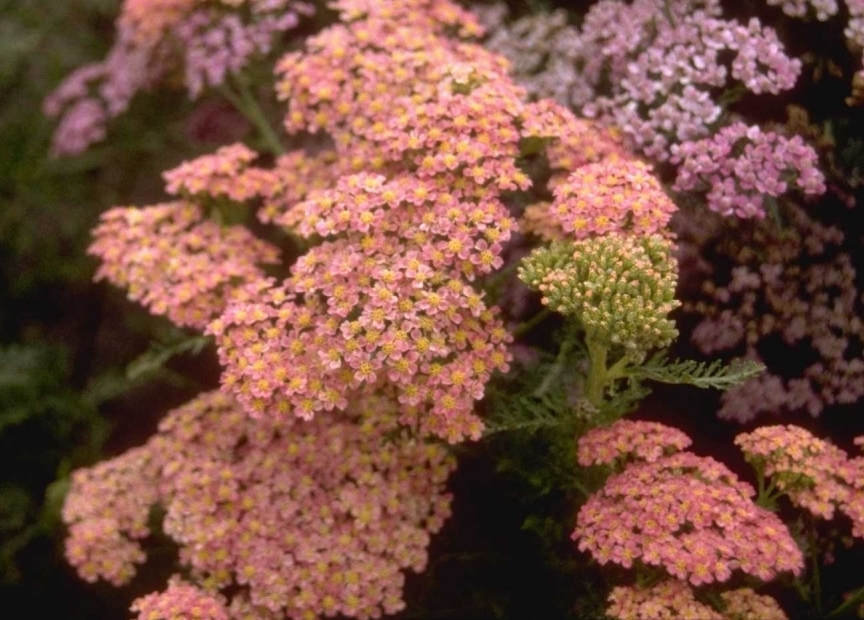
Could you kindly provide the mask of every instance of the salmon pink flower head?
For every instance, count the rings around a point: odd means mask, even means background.
[[[223,366],[223,383],[252,415],[282,415],[276,410],[283,401],[291,401],[295,414],[310,417],[320,411],[344,408],[353,391],[386,383],[396,388],[411,425],[454,442],[466,437],[478,438],[483,427],[473,410],[494,370],[508,370],[510,337],[496,313],[467,282],[500,266],[503,246],[514,223],[494,192],[458,191],[446,178],[428,182],[403,175],[389,180],[380,175],[360,174],[342,177],[334,189],[316,191],[276,220],[305,237],[317,236],[326,240],[299,258],[285,284],[261,282],[244,291],[209,329],[216,337]],[[429,410],[426,419],[418,412]]]
[[[226,607],[234,618],[240,611],[255,611],[268,617],[302,618],[339,615],[368,619],[402,610],[403,570],[423,571],[431,534],[439,531],[450,512],[450,496],[444,486],[456,463],[443,447],[412,438],[398,428],[396,402],[380,395],[356,398],[347,412],[321,416],[313,420],[251,420],[230,397],[217,391],[203,394],[166,415],[157,434],[144,445],[92,468],[75,471],[62,516],[71,529],[66,554],[82,576],[128,582],[142,557],[127,554],[114,540],[136,543],[145,536],[150,505],[160,505],[165,511],[163,529],[178,545],[187,583],[172,581],[165,592],[138,600],[134,605],[141,618],[188,617],[223,618]]]
[[[129,298],[142,304],[155,314],[166,316],[177,325],[202,329],[222,312],[233,289],[243,283],[264,277],[259,265],[279,262],[279,251],[276,247],[253,236],[249,230],[240,226],[223,227],[205,218],[201,208],[191,202],[177,201],[143,208],[117,207],[104,213],[93,233],[94,240],[87,252],[102,260],[94,279],[105,279],[117,286],[128,289]]]
[[[610,477],[602,489],[590,497],[580,510],[572,537],[582,551],[587,551],[601,564],[612,562],[629,569],[637,562],[665,569],[671,576],[694,585],[728,581],[736,569],[768,582],[779,573],[789,571],[798,576],[803,568],[803,555],[781,520],[774,514],[756,505],[752,499],[755,491],[719,462],[687,452],[679,452],[651,462],[632,463],[621,472]]]
[[[166,590],[162,592],[155,592],[136,599],[132,604],[130,610],[136,614],[135,620],[179,620],[180,618],[193,617],[197,620],[229,620],[230,616],[223,597],[213,594],[191,584],[184,582],[175,576],[170,581]]]
[[[607,158],[596,163],[587,164],[578,168],[553,188],[554,198],[549,208],[549,218],[562,229],[563,233],[569,238],[582,239],[592,235],[605,235],[613,233],[623,233],[637,235],[660,235],[671,239],[669,221],[678,208],[665,193],[648,165],[637,160],[618,158]]]
[[[683,450],[691,445],[692,441],[688,436],[679,430],[659,423],[621,419],[607,426],[595,427],[579,438],[577,445],[577,461],[583,467],[594,465],[622,465],[628,461],[641,460],[653,463],[663,456]]]
[[[772,425],[760,427],[749,433],[739,434],[734,441],[743,452],[748,462],[764,475],[770,477],[774,485],[786,494],[793,503],[824,519],[832,519],[836,508],[849,502],[851,490],[846,482],[851,476],[847,456],[844,451],[824,440],[817,438],[804,428],[791,425]]]
[[[609,605],[606,610],[606,615],[617,620],[654,620],[658,618],[673,618],[683,620],[728,620],[725,616],[708,605],[697,600],[691,587],[684,580],[668,579],[650,587],[628,586],[615,586],[607,598]]]
[[[608,599],[610,604],[606,611],[607,615],[618,620],[655,620],[659,618],[674,618],[682,620],[788,620],[787,616],[772,597],[755,593],[751,588],[740,588],[719,593],[723,606],[722,612],[697,599],[691,586],[683,581],[670,579],[649,587],[633,586],[619,586],[614,588]]]
[[[184,162],[177,167],[163,173],[167,193],[189,199],[224,198],[241,203],[263,194],[273,183],[273,172],[250,166],[259,154],[240,143],[230,145],[221,147],[214,153],[201,156],[190,161]]]

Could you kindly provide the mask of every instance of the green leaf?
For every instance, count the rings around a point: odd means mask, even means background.
[[[715,360],[709,363],[692,360],[680,360],[668,361],[662,353],[653,357],[644,364],[629,370],[628,374],[637,378],[672,384],[683,384],[692,385],[699,388],[710,388],[724,390],[741,384],[763,372],[766,368],[763,364],[750,360],[737,359],[725,365],[721,360]]]

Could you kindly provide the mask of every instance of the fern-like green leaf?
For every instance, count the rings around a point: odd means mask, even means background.
[[[630,370],[629,374],[640,379],[646,379],[669,384],[686,384],[705,389],[710,388],[724,390],[743,383],[759,374],[766,368],[763,364],[750,360],[737,359],[725,365],[721,360],[715,360],[709,363],[692,360],[679,360],[669,361],[663,354],[658,354],[643,364]]]

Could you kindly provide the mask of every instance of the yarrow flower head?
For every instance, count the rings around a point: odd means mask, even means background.
[[[606,611],[607,615],[618,620],[655,620],[659,618],[672,618],[684,620],[788,620],[787,616],[772,597],[755,593],[751,588],[742,588],[721,592],[720,597],[723,604],[722,610],[718,610],[697,599],[690,585],[680,580],[668,579],[650,587],[630,586],[618,586],[613,589],[608,599],[610,604]]]
[[[765,218],[765,197],[776,197],[786,192],[792,181],[803,194],[817,195],[825,192],[824,176],[818,168],[818,157],[813,148],[806,144],[800,136],[786,137],[771,131],[764,131],[757,126],[748,126],[741,122],[737,122],[722,129],[711,137],[673,147],[671,162],[680,164],[674,188],[679,191],[706,190],[709,209],[726,216],[732,215],[743,218]]]
[[[254,237],[248,229],[240,226],[221,227],[205,217],[201,208],[190,202],[179,201],[142,208],[118,207],[105,212],[93,233],[95,239],[87,251],[102,261],[95,275],[96,280],[106,279],[116,286],[127,288],[129,299],[140,302],[153,313],[166,316],[177,325],[202,329],[222,312],[232,291],[246,281],[255,280],[265,276],[257,264],[271,264],[279,261],[279,251],[275,246]]]
[[[192,617],[196,620],[230,620],[229,612],[222,597],[205,591],[193,585],[186,583],[173,577],[167,589],[163,592],[155,592],[139,598],[133,602],[130,609],[136,615],[134,620],[181,620]]]
[[[151,533],[147,525],[149,508],[157,502],[158,492],[154,485],[141,482],[154,480],[158,470],[152,462],[150,451],[145,448],[137,448],[111,460],[104,461],[90,468],[77,470],[72,473],[70,491],[66,497],[62,512],[63,519],[69,528],[64,550],[67,560],[84,580],[92,583],[102,579],[116,586],[126,585],[136,573],[136,565],[142,564],[147,559],[140,542]]]
[[[603,488],[589,498],[579,511],[576,527],[571,537],[579,542],[579,549],[590,553],[601,565],[611,561],[628,569],[636,562],[664,568],[671,576],[696,586],[714,582],[726,582],[736,569],[766,581],[787,570],[798,575],[803,568],[803,555],[784,525],[776,515],[756,505],[752,500],[755,491],[714,459],[700,457],[688,452],[679,452],[651,462],[637,462],[626,467],[624,471],[609,478]]]
[[[253,415],[278,415],[285,400],[294,404],[294,411],[307,417],[324,410],[344,407],[351,392],[385,380],[400,390],[399,400],[407,407],[406,422],[451,441],[478,437],[483,425],[473,412],[474,402],[483,396],[485,383],[495,369],[507,371],[510,356],[505,346],[511,339],[498,317],[465,281],[499,266],[502,243],[508,239],[512,222],[498,198],[462,196],[445,185],[400,177],[389,181],[378,175],[361,174],[342,178],[333,190],[317,192],[276,220],[306,236],[315,234],[331,239],[307,252],[292,268],[292,276],[284,285],[256,284],[232,302],[225,314],[208,328],[216,337],[224,372],[223,383]],[[417,412],[431,407],[427,420]]]
[[[731,620],[788,620],[788,617],[773,597],[757,594],[752,588],[741,588],[723,592],[719,595],[725,605],[723,612],[725,617]]]
[[[606,615],[617,620],[655,620],[659,618],[673,618],[683,620],[728,620],[725,616],[708,605],[697,600],[692,589],[686,582],[675,579],[668,579],[653,586],[645,588],[636,586],[615,586],[608,597],[609,605],[606,610]]]
[[[664,192],[648,165],[640,161],[617,158],[608,158],[598,162],[581,166],[553,188],[554,199],[549,208],[549,218],[560,227],[568,238],[583,239],[590,236],[600,236],[612,233],[640,235],[657,235],[672,237],[668,224],[677,208]]]
[[[449,514],[450,496],[443,491],[455,463],[442,446],[427,444],[398,432],[394,402],[380,395],[355,399],[349,412],[307,422],[252,420],[225,393],[210,392],[173,411],[160,423],[159,432],[144,446],[91,469],[76,471],[63,514],[71,529],[66,553],[84,576],[129,579],[141,557],[115,556],[118,546],[104,544],[111,533],[120,538],[139,540],[146,532],[142,528],[151,504],[161,505],[166,511],[163,530],[180,545],[180,559],[197,589],[174,581],[164,593],[141,599],[134,605],[141,618],[186,618],[206,613],[215,619],[224,617],[225,604],[236,618],[241,611],[260,617],[302,618],[339,615],[368,619],[401,610],[405,568],[420,572],[425,567],[430,534],[438,531]],[[98,524],[104,536],[86,536],[90,523]],[[109,569],[124,563],[121,573]]]
[[[575,316],[583,325],[591,337],[607,345],[618,345],[635,355],[666,346],[677,336],[677,329],[667,315],[680,304],[674,298],[677,275],[676,265],[671,253],[671,242],[657,235],[641,237],[611,235],[584,239],[574,243],[564,242],[536,250],[522,261],[519,270],[520,279],[543,294],[543,303],[562,314]]]
[[[664,456],[686,449],[692,442],[688,436],[679,430],[659,423],[621,419],[607,426],[595,427],[578,439],[577,454],[578,463],[584,467],[595,465],[622,465],[631,461],[640,461],[654,462]]]
[[[850,490],[846,481],[849,477],[848,458],[844,451],[829,443],[814,436],[803,428],[790,425],[762,426],[750,433],[739,434],[734,441],[743,452],[748,462],[765,475],[771,477],[773,484],[787,495],[793,503],[824,519],[833,519],[835,508],[849,501]]]
[[[240,142],[217,149],[215,153],[199,157],[163,173],[167,192],[188,199],[225,198],[241,203],[261,195],[272,184],[272,174],[262,169],[249,166],[259,155]]]

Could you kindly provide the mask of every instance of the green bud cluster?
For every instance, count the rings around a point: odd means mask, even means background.
[[[576,317],[594,341],[609,346],[620,346],[630,352],[638,353],[667,346],[677,337],[678,331],[667,315],[681,303],[674,298],[677,279],[677,266],[671,252],[672,242],[657,235],[639,236],[608,235],[571,242],[557,242],[534,251],[521,262],[519,276],[527,285],[543,294],[543,303],[555,311]]]

